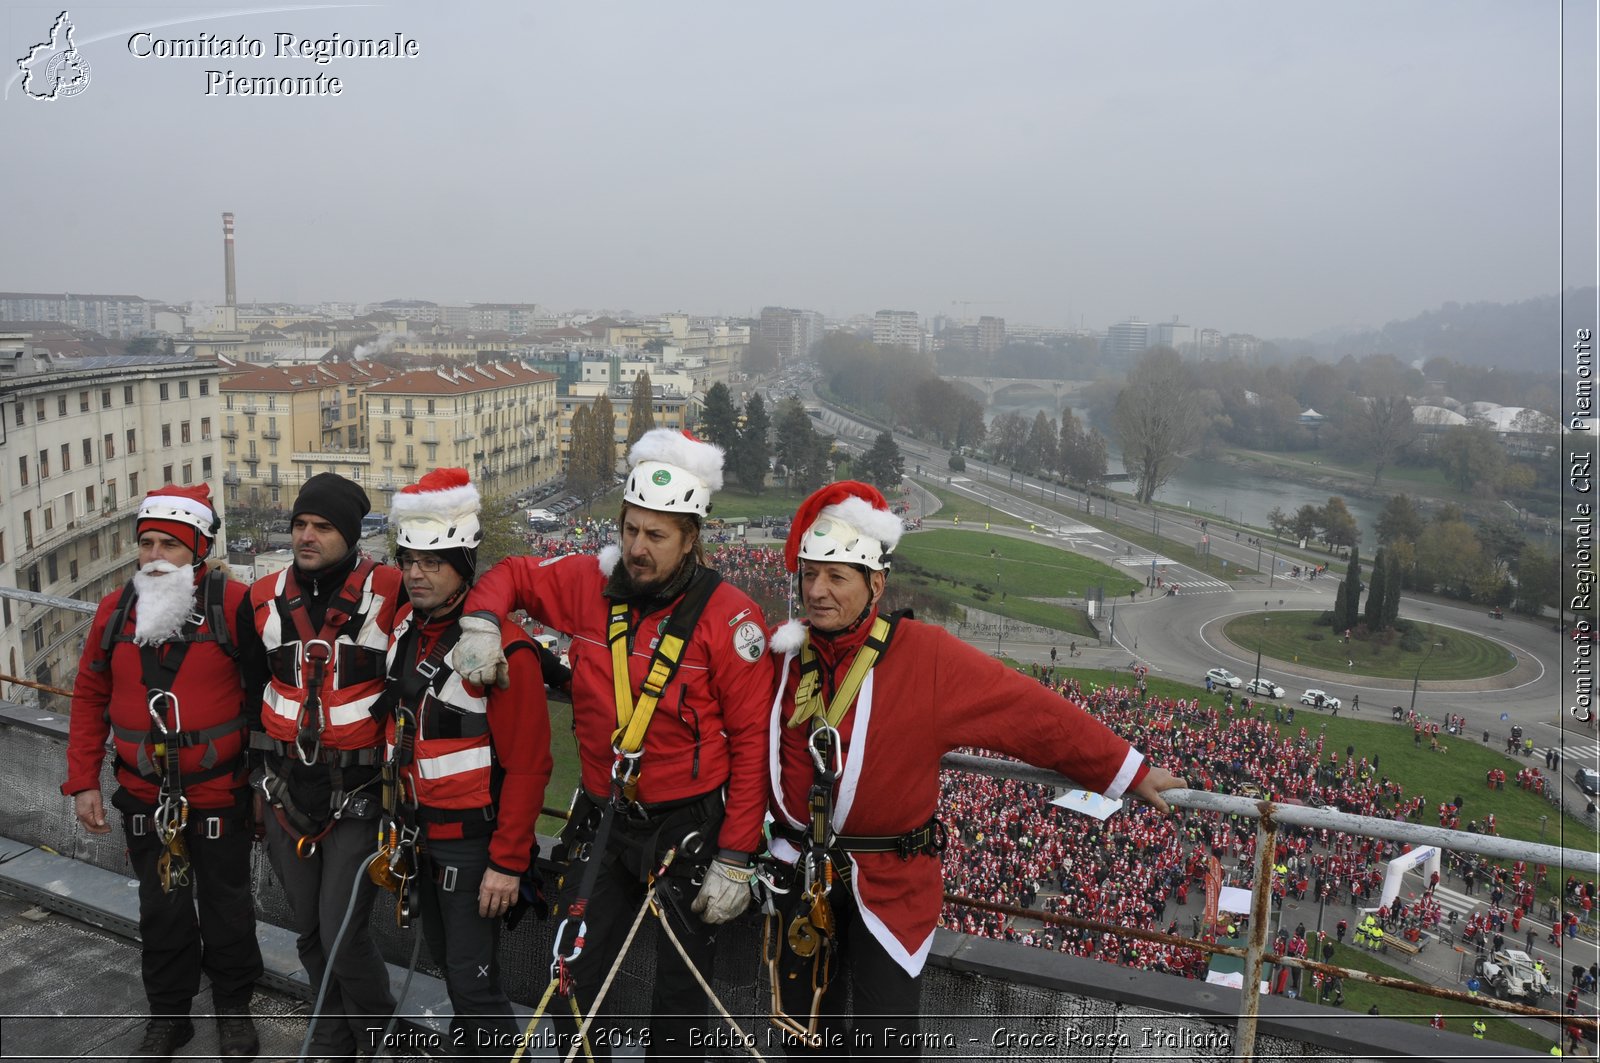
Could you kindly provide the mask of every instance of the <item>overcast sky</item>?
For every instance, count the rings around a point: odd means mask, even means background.
[[[222,298],[220,211],[236,212],[239,298],[245,301],[526,301],[552,306],[747,314],[773,303],[842,315],[888,308],[1101,328],[1132,315],[1279,338],[1412,316],[1446,301],[1511,301],[1555,293],[1562,285],[1562,229],[1569,233],[1567,284],[1594,283],[1594,7],[1568,2],[1565,82],[1559,0],[1359,2],[901,2],[651,3],[385,3],[339,6],[105,4],[69,9],[92,80],[80,95],[45,103],[24,96],[14,61],[47,36],[60,7],[7,3],[2,22],[9,77],[0,113],[5,245],[0,290],[118,292],[176,301]],[[419,58],[311,61],[273,56],[276,35],[415,38]],[[254,77],[340,77],[342,95],[319,98],[207,97],[207,69]],[[142,29],[161,39],[243,35],[263,41],[264,58],[135,58],[128,37]],[[1561,212],[1563,94],[1569,129],[1568,212]]]

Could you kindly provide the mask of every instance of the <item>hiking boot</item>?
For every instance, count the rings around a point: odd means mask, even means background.
[[[219,1010],[216,1018],[219,1042],[219,1052],[222,1057],[232,1059],[254,1060],[259,1050],[259,1040],[251,1017],[247,1009]]]
[[[148,1019],[143,1039],[130,1057],[130,1061],[135,1061],[167,1063],[176,1049],[186,1044],[193,1038],[195,1031],[193,1023],[187,1016],[177,1017],[158,1017]]]

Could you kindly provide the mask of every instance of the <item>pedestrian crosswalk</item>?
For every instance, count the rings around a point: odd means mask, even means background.
[[[1185,571],[1177,573],[1166,572],[1163,577],[1164,585],[1177,585],[1181,593],[1215,593],[1234,590],[1232,586],[1224,581]],[[1124,567],[1148,570],[1154,567],[1161,568],[1178,564],[1167,557],[1157,554],[1134,554],[1119,558],[1118,563]]]
[[[1553,747],[1535,747],[1533,751],[1533,761],[1537,764],[1543,764],[1551,749],[1565,760],[1571,760],[1576,764],[1587,764],[1592,766],[1600,757],[1600,745],[1593,742],[1578,744],[1570,742]]]

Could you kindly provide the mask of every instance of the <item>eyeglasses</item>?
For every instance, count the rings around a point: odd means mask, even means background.
[[[403,555],[397,558],[396,564],[402,573],[409,571],[411,567],[415,566],[425,573],[437,573],[445,563],[443,559],[437,556]]]

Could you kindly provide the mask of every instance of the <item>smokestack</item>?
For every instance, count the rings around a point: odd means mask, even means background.
[[[232,212],[222,213],[224,241],[226,306],[236,307],[235,263],[234,258],[234,216]]]

